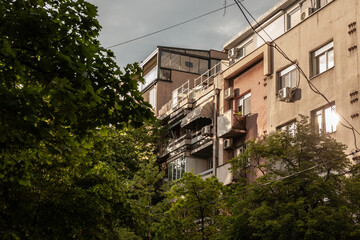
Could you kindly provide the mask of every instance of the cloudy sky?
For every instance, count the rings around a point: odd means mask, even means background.
[[[223,7],[225,3],[228,5],[235,3],[233,0],[87,0],[98,7],[99,21],[103,28],[99,37],[101,42],[104,47],[109,47],[174,25]],[[198,19],[160,33],[125,44],[111,48],[114,53],[119,66],[124,67],[129,63],[140,62],[155,50],[157,46],[166,46],[210,50],[208,49],[222,50],[224,44],[240,31],[247,26],[246,22],[237,6],[235,5],[208,15]],[[255,17],[259,16],[281,0],[246,0],[242,2]]]

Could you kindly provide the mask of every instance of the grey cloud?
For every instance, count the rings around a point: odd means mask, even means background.
[[[146,0],[88,0],[99,8],[99,21],[103,28],[99,38],[103,46],[106,47],[119,43],[162,29],[222,7],[225,0]],[[220,11],[172,29],[127,44],[112,48],[115,54],[117,62],[122,67],[129,63],[139,62],[147,57],[158,45],[180,47],[204,49],[214,49],[221,50],[224,43],[241,30],[246,27],[246,23],[239,10],[235,5],[226,9],[226,13],[223,17],[224,11]],[[279,0],[248,0],[243,3],[257,18]],[[227,4],[231,4],[235,2],[227,0]]]

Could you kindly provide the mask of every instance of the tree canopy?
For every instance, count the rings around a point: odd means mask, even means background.
[[[245,154],[234,159],[235,172],[240,173],[245,170],[242,164],[245,158],[250,157],[252,166],[246,170],[258,169],[265,174],[249,185],[242,188],[243,194],[233,198],[230,206],[232,214],[224,225],[227,239],[358,239],[360,227],[358,218],[359,210],[350,199],[356,198],[347,188],[353,189],[359,179],[344,152],[346,146],[337,142],[328,135],[317,133],[312,127],[307,118],[303,117],[297,126],[295,135],[288,131],[282,132],[278,131],[268,135],[262,140],[249,142]]]
[[[115,63],[113,53],[101,47],[97,38],[101,27],[96,19],[97,8],[83,0],[0,0],[0,185],[0,235],[5,239],[120,239],[126,232],[130,239],[145,234],[139,230],[144,224],[145,203],[148,205],[160,176],[155,161],[153,144],[157,128],[154,124],[154,117],[149,104],[145,102],[137,88],[138,82],[142,80],[140,68],[136,64],[127,66],[123,71]],[[145,122],[148,128],[140,128]]]

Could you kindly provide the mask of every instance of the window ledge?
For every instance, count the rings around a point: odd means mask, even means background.
[[[333,69],[335,66],[332,67],[320,73],[310,77],[309,80],[311,80],[329,71]]]

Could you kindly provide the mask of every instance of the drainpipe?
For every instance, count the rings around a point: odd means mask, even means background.
[[[213,121],[213,175],[217,177],[217,149],[218,151],[217,143],[218,139],[217,132],[217,119],[219,102],[220,94],[220,89],[216,88],[215,89],[215,95],[214,97],[215,101]]]

